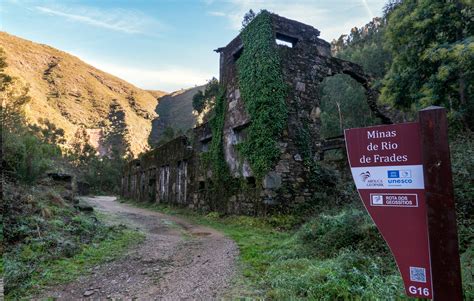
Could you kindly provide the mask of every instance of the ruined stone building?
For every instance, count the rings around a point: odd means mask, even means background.
[[[280,156],[272,169],[260,180],[255,178],[248,161],[240,156],[237,146],[246,136],[246,131],[252,121],[246,109],[239,85],[236,62],[246,49],[240,34],[226,46],[216,50],[220,55],[220,83],[225,89],[226,109],[223,128],[222,143],[224,158],[231,175],[235,180],[244,184],[241,189],[232,190],[231,194],[216,200],[215,191],[212,187],[212,170],[203,163],[202,155],[209,151],[213,137],[210,124],[206,123],[193,129],[192,137],[179,137],[145,154],[140,158],[129,163],[124,172],[122,182],[122,193],[124,197],[145,201],[174,204],[205,210],[217,210],[230,213],[251,214],[260,214],[268,211],[277,206],[288,206],[308,200],[318,189],[317,185],[311,184],[301,147],[300,129],[306,129],[309,140],[305,142],[310,151],[312,160],[318,160],[325,150],[343,146],[343,138],[330,141],[320,139],[320,85],[325,78],[338,74],[348,74],[366,89],[367,100],[370,108],[383,122],[390,122],[376,107],[377,93],[369,88],[370,78],[362,71],[361,67],[353,63],[332,57],[329,43],[319,38],[320,32],[311,26],[270,13],[271,26],[276,49],[280,58],[283,78],[290,88],[285,101],[287,109],[287,124],[278,140]]]

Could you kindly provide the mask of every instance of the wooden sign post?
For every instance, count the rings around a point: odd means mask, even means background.
[[[457,227],[451,166],[447,126],[446,109],[439,107],[429,107],[419,111],[419,117],[422,151],[422,158],[424,169],[425,195],[427,212],[428,233],[429,239],[432,276],[433,300],[462,300],[462,292],[461,271],[459,255]]]
[[[447,132],[447,124],[445,108],[431,107],[419,112],[419,122],[358,128],[345,130],[346,145],[350,167],[357,189],[365,207],[393,253],[404,282],[406,294],[413,297],[441,300],[462,300],[461,277],[452,179]]]

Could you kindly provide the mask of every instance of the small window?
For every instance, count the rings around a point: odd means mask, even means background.
[[[149,186],[153,186],[156,182],[156,178],[150,178],[149,181]]]
[[[200,140],[201,148],[200,146],[201,152],[208,152],[210,147],[210,144],[212,140],[212,137],[210,136],[208,137],[206,137]]]
[[[201,191],[205,190],[205,182],[203,181],[199,181],[199,190]]]
[[[249,125],[249,123],[247,123],[233,128],[232,143],[233,144],[235,145],[242,142],[246,139],[247,135],[247,129]]]
[[[289,42],[283,40],[277,39],[275,40],[277,45],[288,46],[286,47],[293,48],[293,44]]]
[[[246,182],[249,187],[254,188],[256,187],[256,181],[255,177],[246,177]]]
[[[233,54],[233,58],[234,62],[236,62],[242,54],[243,52],[243,46],[240,46]]]
[[[291,48],[295,47],[296,44],[298,40],[297,38],[289,36],[284,34],[278,33],[276,33],[276,38],[275,40],[277,45],[282,45]]]

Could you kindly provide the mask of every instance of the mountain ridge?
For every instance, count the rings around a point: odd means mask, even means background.
[[[162,137],[164,132],[167,127],[171,127],[175,132],[180,131],[184,132],[193,127],[196,123],[196,117],[193,113],[192,98],[199,90],[204,91],[206,85],[201,85],[190,88],[178,90],[164,95],[158,98],[158,103],[155,109],[156,114],[160,117],[153,119],[152,124],[152,132],[151,130],[149,141],[151,145],[157,145]]]
[[[157,98],[167,93],[159,90],[147,91],[139,88],[113,75],[96,68],[84,62],[75,56],[47,45],[33,42],[4,32],[0,32],[0,47],[5,51],[7,66],[5,73],[18,79],[19,84],[28,87],[31,100],[25,107],[25,114],[29,123],[39,125],[45,119],[64,131],[65,147],[71,147],[82,133],[93,132],[93,138],[85,137],[86,142],[93,145],[103,154],[110,150],[110,145],[105,145],[105,135],[109,134],[120,135],[120,140],[115,140],[114,144],[128,144],[130,153],[135,156],[149,149],[148,138],[151,132],[152,120],[158,117],[155,112],[157,104]]]

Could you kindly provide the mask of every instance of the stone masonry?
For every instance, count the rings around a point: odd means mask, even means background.
[[[320,31],[310,26],[272,14],[272,22],[275,38],[282,63],[284,78],[291,88],[286,100],[288,111],[287,125],[279,142],[280,158],[274,168],[264,177],[263,181],[256,181],[248,162],[238,154],[236,145],[245,139],[247,128],[251,121],[241,98],[236,67],[236,61],[245,49],[239,35],[226,46],[215,50],[220,54],[220,83],[226,88],[228,101],[224,127],[224,150],[226,162],[235,180],[246,182],[245,188],[226,199],[218,200],[213,199],[213,192],[210,188],[211,172],[201,162],[201,154],[208,151],[212,140],[212,133],[208,124],[204,124],[193,129],[192,138],[180,137],[145,154],[139,159],[130,162],[124,172],[122,182],[122,196],[145,201],[179,205],[201,210],[253,215],[264,214],[275,208],[289,208],[299,203],[309,200],[318,189],[317,185],[310,185],[308,179],[308,170],[303,161],[303,155],[298,146],[300,129],[305,128],[311,138],[309,149],[314,160],[318,160],[324,148],[324,142],[320,138],[320,85],[324,78],[338,74],[346,74],[352,77],[366,89],[367,101],[372,112],[385,123],[390,123],[390,119],[383,114],[376,105],[378,95],[376,91],[370,89],[371,78],[363,72],[361,67],[353,63],[332,57],[329,43],[319,38]]]

